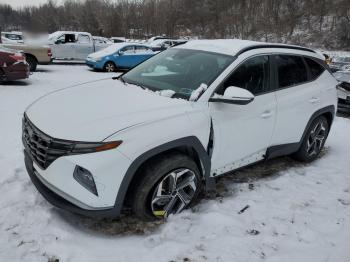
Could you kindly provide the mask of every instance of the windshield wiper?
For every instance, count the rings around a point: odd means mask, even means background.
[[[123,74],[120,75],[115,77],[112,77],[113,80],[119,80],[124,84],[128,83],[123,79],[122,75],[123,77]]]
[[[136,83],[129,82],[125,81],[124,77],[123,79],[123,74],[120,75],[115,77],[112,77],[113,80],[119,80],[124,84],[129,84],[137,86],[143,89],[144,90],[148,89],[144,86],[140,84]]]
[[[148,89],[147,88],[140,84],[132,83],[128,83],[136,86],[137,86],[143,89],[144,90]]]

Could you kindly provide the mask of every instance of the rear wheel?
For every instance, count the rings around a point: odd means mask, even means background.
[[[144,220],[154,220],[168,217],[169,215],[179,213],[194,203],[201,189],[201,183],[199,171],[196,164],[192,159],[185,155],[179,154],[169,154],[150,162],[143,171],[142,178],[138,183],[133,192],[133,199],[132,208],[134,213],[140,218]]]
[[[26,55],[26,60],[29,65],[31,73],[32,72],[34,72],[36,70],[38,62],[37,62],[36,58],[30,55]]]
[[[115,72],[116,70],[116,66],[113,62],[109,61],[110,62],[106,62],[104,66],[104,71],[109,72]]]
[[[307,132],[300,148],[293,156],[297,160],[301,161],[308,162],[312,161],[317,158],[319,154],[323,148],[328,135],[329,129],[329,125],[327,120],[324,116],[320,116],[313,121]]]

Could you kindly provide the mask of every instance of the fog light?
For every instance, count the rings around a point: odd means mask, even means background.
[[[95,182],[94,181],[93,175],[86,169],[82,168],[84,167],[76,166],[73,175],[74,179],[81,185],[95,195],[98,196],[98,194]]]

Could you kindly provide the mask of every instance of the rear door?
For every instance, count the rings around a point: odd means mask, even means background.
[[[153,51],[149,48],[145,46],[135,46],[135,51],[134,62],[133,60],[134,66],[135,66],[140,63],[146,60],[153,55]]]
[[[80,33],[79,35],[78,33],[77,41],[75,47],[75,51],[76,57],[74,57],[78,60],[85,60],[88,55],[94,52],[94,49],[93,42],[89,35]]]
[[[275,84],[277,103],[277,112],[276,125],[272,140],[272,145],[281,145],[299,142],[309,120],[313,113],[319,109],[321,100],[320,94],[321,90],[319,86],[315,82],[310,79],[308,68],[303,56],[299,55],[280,54],[271,56],[271,59],[275,67],[276,76],[275,77],[276,84]]]
[[[120,51],[117,58],[117,67],[128,68],[133,67],[133,66],[135,62],[132,61],[134,61],[135,49],[134,45],[129,45],[124,47],[120,50]]]

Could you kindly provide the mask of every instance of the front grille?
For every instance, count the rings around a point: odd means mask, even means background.
[[[30,122],[25,114],[23,118],[22,129],[22,139],[25,149],[31,158],[40,168],[44,170],[54,161],[58,158],[62,156],[68,155],[71,151],[74,145],[72,142],[53,138],[47,135],[41,131]]]

